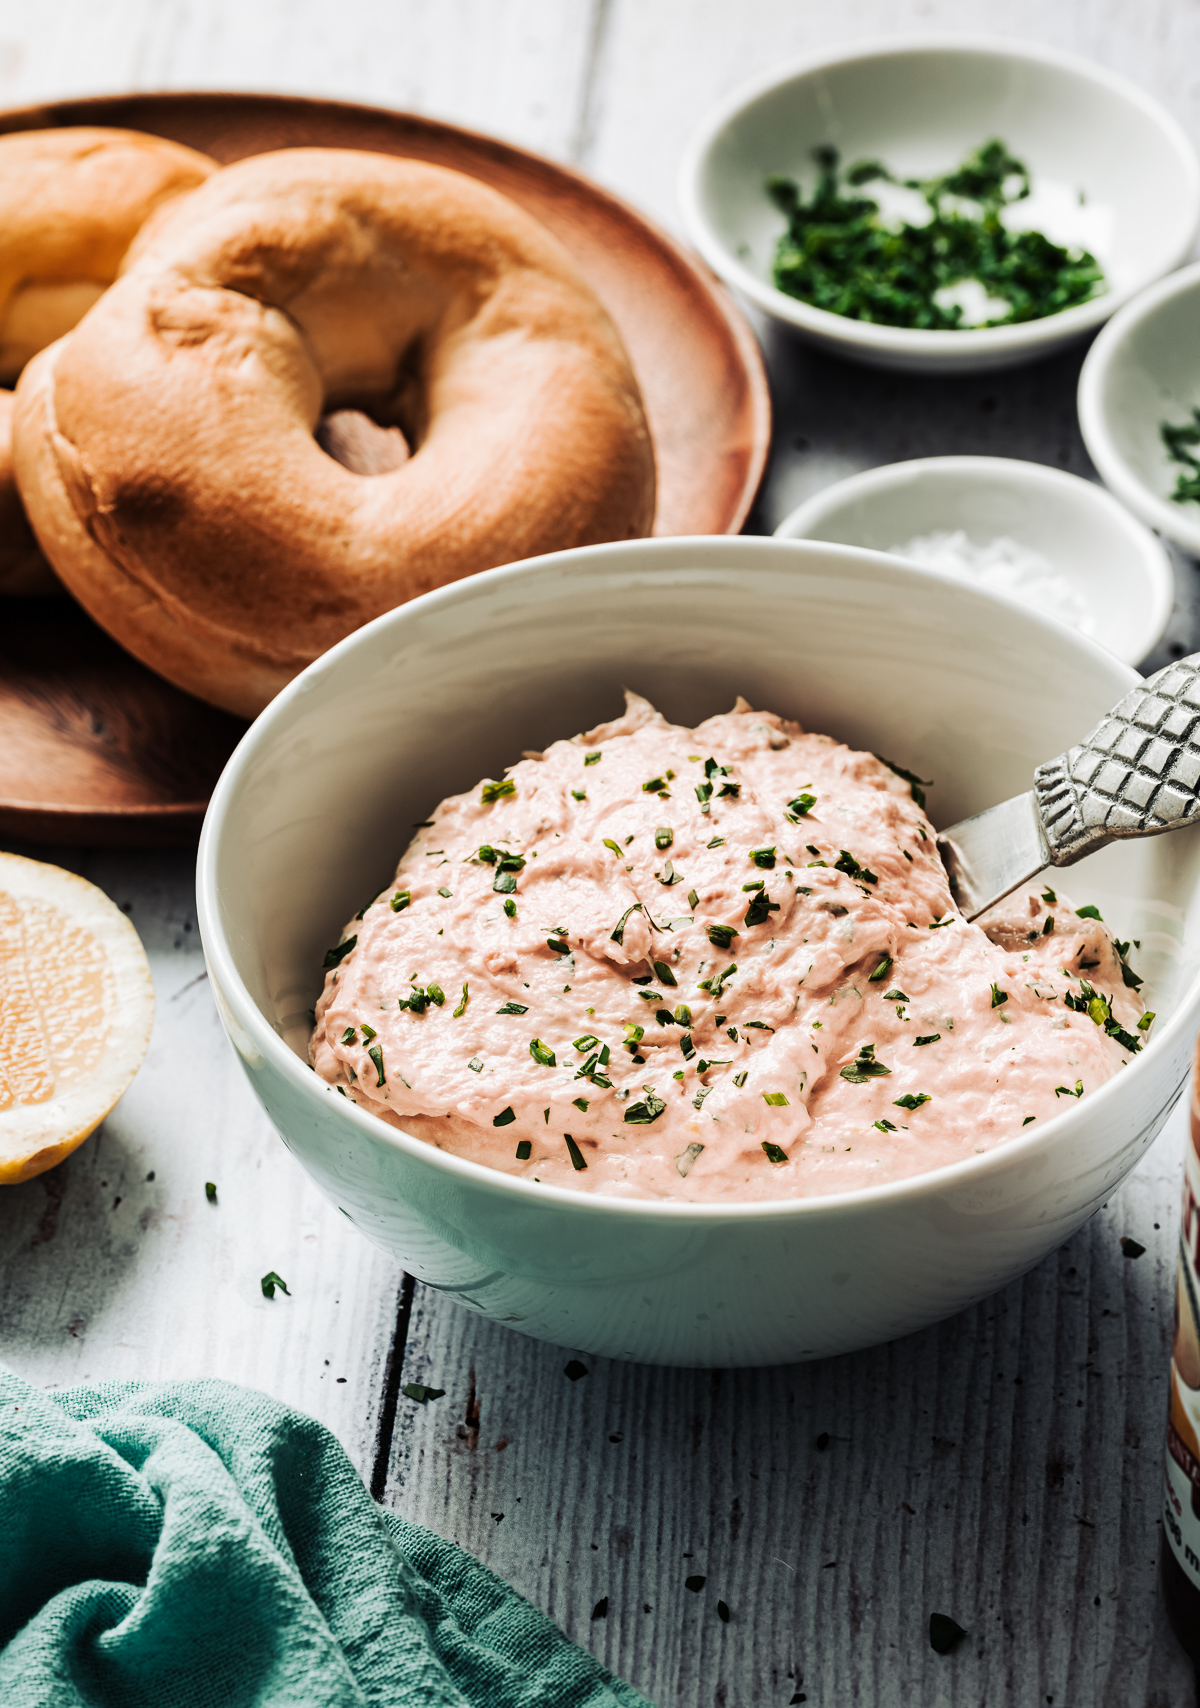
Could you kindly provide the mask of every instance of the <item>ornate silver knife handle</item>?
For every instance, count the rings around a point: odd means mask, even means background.
[[[1052,865],[1068,866],[1115,839],[1159,834],[1200,820],[1200,653],[1170,664],[1130,691],[1081,742],[1056,759],[1038,767],[1033,775],[1037,812]]]

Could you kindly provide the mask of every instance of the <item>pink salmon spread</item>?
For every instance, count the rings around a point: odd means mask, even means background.
[[[851,1190],[907,1177],[992,1148],[1105,1083],[1141,1046],[1147,1031],[1135,975],[1094,907],[1078,910],[1049,886],[1012,897],[975,924],[956,911],[917,783],[880,760],[745,705],[689,729],[670,724],[645,701],[630,695],[624,717],[515,763],[504,779],[444,800],[403,856],[394,879],[330,952],[310,1050],[315,1071],[361,1107],[443,1149],[524,1178],[605,1194],[696,1201],[779,1199]]]

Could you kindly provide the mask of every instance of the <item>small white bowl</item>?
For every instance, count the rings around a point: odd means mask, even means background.
[[[1200,556],[1200,504],[1176,504],[1170,499],[1181,467],[1169,459],[1160,434],[1161,423],[1190,423],[1192,407],[1200,404],[1200,265],[1191,266],[1159,282],[1121,310],[1096,340],[1082,367],[1078,392],[1079,423],[1088,452],[1109,489],[1142,520],[1193,555]]]
[[[908,541],[940,531],[963,531],[976,547],[1004,537],[1039,554],[1057,569],[1089,610],[1093,624],[1086,632],[1131,665],[1148,655],[1164,634],[1175,600],[1174,572],[1162,544],[1097,484],[1044,465],[996,457],[964,456],[920,459],[878,467],[836,482],[798,507],[775,529],[776,537],[819,540],[893,553]]]
[[[917,1177],[837,1196],[740,1204],[632,1201],[537,1184],[448,1153],[375,1119],[318,1079],[303,1057],[325,949],[363,899],[383,884],[418,821],[446,794],[471,787],[527,749],[588,727],[620,710],[622,683],[654,698],[668,717],[693,722],[732,703],[736,694],[931,776],[930,811],[944,825],[1028,788],[1034,764],[1061,754],[1137,681],[1129,666],[1062,626],[949,578],[844,546],[756,537],[640,540],[571,551],[479,574],[400,606],[335,646],[283,691],[250,728],[216,786],[197,862],[200,925],[218,1010],[255,1090],[287,1145],[342,1212],[415,1275],[480,1313],[557,1343],[637,1361],[718,1366],[766,1364],[820,1356],[896,1337],[964,1308],[1032,1267],[1099,1207],[1144,1153],[1185,1082],[1200,1016],[1200,828],[1111,846],[1071,869],[1069,892],[1096,904],[1120,936],[1139,939],[1138,967],[1157,1020],[1148,1048],[1093,1094],[990,1151]]]
[[[976,371],[1034,360],[1097,328],[1130,296],[1187,259],[1200,221],[1200,162],[1182,127],[1142,90],[1106,69],[1041,45],[981,37],[942,35],[870,43],[817,55],[738,92],[715,112],[686,151],[680,174],[681,215],[690,238],[717,273],[762,311],[839,354],[868,364],[915,371]],[[770,280],[776,244],[787,223],[764,191],[767,175],[782,173],[812,188],[814,147],[834,144],[846,166],[861,158],[879,158],[899,176],[931,176],[954,168],[967,152],[997,136],[1030,168],[1042,227],[1050,238],[1091,248],[1110,280],[1107,293],[1054,316],[1010,326],[964,331],[921,331],[855,321],[808,305],[777,290]]]

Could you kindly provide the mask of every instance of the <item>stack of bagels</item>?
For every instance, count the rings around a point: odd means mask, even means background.
[[[649,533],[655,500],[653,452],[638,387],[616,329],[562,246],[531,215],[468,176],[413,161],[353,150],[288,149],[222,167],[189,149],[143,134],[87,128],[0,137],[0,384],[17,386],[0,394],[0,593],[30,594],[61,585],[126,649],[163,676],[211,703],[251,717],[305,665],[364,622],[426,590],[522,556]]]

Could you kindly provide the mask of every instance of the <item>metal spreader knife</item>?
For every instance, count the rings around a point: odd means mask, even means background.
[[[1034,771],[1034,789],[964,820],[938,835],[937,842],[956,904],[970,920],[1049,866],[1066,867],[1115,840],[1159,834],[1200,821],[1200,653],[1170,664],[1130,691],[1079,744]]]

